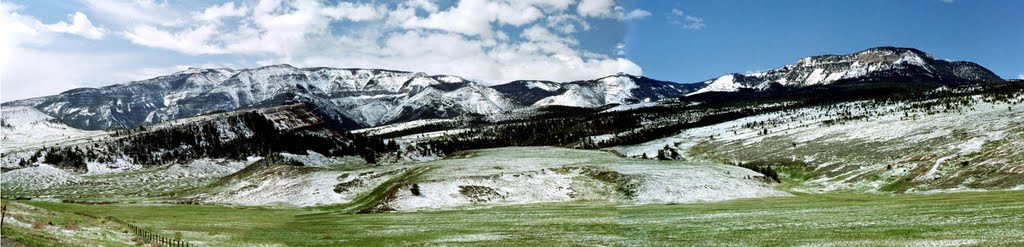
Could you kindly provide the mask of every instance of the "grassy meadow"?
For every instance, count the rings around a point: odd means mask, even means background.
[[[75,204],[37,201],[4,201],[5,204],[36,209],[36,213],[42,217],[90,215],[117,217],[170,237],[175,236],[200,245],[223,246],[327,246],[416,245],[494,245],[517,246],[548,245],[607,245],[614,246],[725,245],[758,246],[801,245],[826,246],[882,246],[905,245],[956,246],[1024,246],[1024,191],[1006,192],[968,192],[913,195],[843,194],[802,194],[794,196],[735,200],[720,202],[670,205],[629,205],[602,203],[569,203],[467,208],[458,210],[366,214],[341,213],[325,208],[276,208],[175,205],[110,204],[102,205]],[[16,237],[24,242],[66,245],[84,241],[68,242],[47,231],[4,224],[3,237]],[[117,230],[115,226],[101,220],[81,216],[71,220],[81,225],[100,225]],[[96,239],[85,243],[121,244],[97,234]]]

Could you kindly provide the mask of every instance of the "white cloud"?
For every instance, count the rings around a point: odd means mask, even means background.
[[[636,76],[643,76],[643,72],[642,68],[638,65],[627,59],[621,58],[616,59],[619,63],[618,72],[624,73]]]
[[[363,36],[344,36],[307,50],[297,51],[293,59],[274,60],[267,63],[289,63],[300,66],[371,67],[425,72],[433,74],[449,74],[461,76],[488,84],[502,83],[517,79],[529,78],[562,81],[589,79],[618,72],[623,68],[633,69],[628,60],[610,58],[605,55],[589,54],[574,47],[577,41],[560,36],[543,27],[535,25],[525,29],[521,35],[522,42],[504,42],[493,39],[474,38],[454,33],[444,33],[410,30],[387,35],[376,33]],[[385,40],[379,44],[372,41],[378,39]]]
[[[335,20],[363,21],[376,20],[382,18],[387,11],[387,10],[380,7],[369,4],[360,4],[345,2],[341,2],[334,6],[327,7],[322,10],[322,14]]]
[[[235,3],[233,2],[228,2],[221,5],[215,5],[207,8],[202,12],[193,14],[197,19],[209,22],[219,23],[222,18],[231,17],[240,17],[245,15],[250,10],[245,5],[241,5],[236,8]]]
[[[639,9],[634,9],[626,14],[621,18],[624,20],[628,20],[639,19],[647,17],[651,15],[651,13],[645,10]]]
[[[614,9],[615,5],[613,0],[581,0],[577,7],[577,11],[581,16],[586,17],[615,17]]]
[[[71,24],[62,21],[54,24],[50,24],[45,26],[48,31],[65,33],[77,35],[90,39],[101,39],[106,31],[105,29],[93,26],[91,22],[86,15],[80,12],[76,12],[69,16],[72,20]]]
[[[529,24],[541,18],[544,14],[538,6],[542,4],[523,1],[461,0],[453,7],[446,10],[433,13],[426,17],[422,18],[414,16],[404,15],[396,16],[391,19],[397,19],[400,26],[407,29],[425,28],[459,33],[467,35],[492,35],[492,23],[519,26]],[[561,6],[542,5],[557,8]]]
[[[13,47],[17,45],[31,43],[38,45],[48,43],[54,33],[65,33],[79,36],[90,39],[101,39],[107,31],[103,28],[94,26],[87,16],[80,12],[76,12],[67,16],[71,20],[70,24],[64,21],[51,24],[45,24],[33,17],[19,14],[17,11],[21,7],[6,3],[0,3],[0,26],[5,33],[2,44],[6,47]]]
[[[154,0],[126,0],[122,1],[100,0],[83,0],[83,4],[87,7],[96,18],[110,21],[110,23],[125,27],[143,24],[162,26],[174,26],[181,25],[187,22],[187,12],[169,6],[166,2],[158,3]]]
[[[546,17],[547,27],[562,33],[565,34],[572,34],[578,31],[578,27],[585,31],[591,28],[590,24],[583,18],[576,15],[567,14],[563,13],[564,14],[552,15]]]
[[[1017,79],[1021,79],[1024,80],[1024,73],[1020,73],[1020,75],[1019,73]]]
[[[416,8],[421,9],[429,13],[433,13],[438,12],[439,8],[436,3],[430,0],[410,0],[405,2],[401,3],[405,8]]]
[[[651,12],[641,9],[636,9],[627,12],[623,7],[616,5],[614,0],[581,0],[577,7],[577,11],[581,17],[585,17],[608,18],[612,18],[622,20],[629,20],[640,19],[651,15]]]
[[[684,29],[702,29],[706,27],[706,25],[704,22],[703,18],[699,17],[690,16],[686,16],[686,17],[682,25]]]
[[[941,2],[949,4],[955,3],[955,0],[938,0]]]
[[[650,12],[640,9],[627,11],[610,0],[610,5],[597,2],[596,6],[604,9],[588,9],[583,2],[575,6],[573,0],[462,0],[444,8],[430,0],[411,0],[396,4],[380,4],[373,2],[325,3],[319,0],[265,0],[222,3],[185,8],[151,0],[121,1],[84,0],[89,13],[108,29],[93,27],[91,20],[73,15],[71,22],[56,26],[67,32],[97,38],[109,32],[138,46],[167,51],[142,50],[163,55],[168,51],[195,56],[197,61],[222,54],[240,58],[227,66],[236,68],[287,62],[297,66],[367,67],[457,75],[491,84],[526,78],[566,81],[594,78],[618,72],[642,75],[642,68],[624,57],[624,45],[613,49],[599,48],[600,53],[583,49],[573,34],[593,29],[587,18],[604,18],[622,21],[648,17]],[[109,82],[143,79],[180,70],[182,66],[151,64],[132,64],[139,58],[87,59],[90,54],[82,53],[67,54],[47,53],[45,49],[24,50],[24,46],[42,46],[56,36],[39,21],[12,13],[0,20],[4,32],[17,33],[16,38],[0,37],[5,43],[16,43],[19,50],[17,59],[38,56],[32,65],[41,67],[50,60],[73,61],[97,61],[88,65],[56,63],[70,68],[67,74],[39,76],[50,77],[47,85],[65,89],[103,77]],[[4,79],[21,83],[38,82],[32,75],[41,72],[4,66],[4,71],[18,71],[18,75],[4,75]],[[29,92],[5,82],[5,94],[14,93],[20,98],[54,93],[53,89]],[[4,56],[5,63],[16,58]],[[355,22],[359,25],[336,25]]]
[[[46,43],[49,37],[43,29],[44,24],[35,19],[30,16],[21,15],[16,12],[20,7],[8,3],[0,2],[0,30],[4,30],[4,35],[0,35],[0,48],[3,48],[3,54],[10,54],[11,50],[21,45],[29,44],[33,44],[37,45]]]
[[[682,10],[677,9],[673,8],[667,17],[670,23],[681,26],[682,28],[692,30],[698,30],[707,27],[702,17],[699,17],[685,14]]]
[[[274,55],[257,62],[261,64],[286,63],[302,66],[373,67],[459,75],[489,83],[499,83],[526,77],[560,80],[587,79],[628,69],[633,73],[638,73],[637,65],[627,60],[581,50],[576,39],[564,35],[591,28],[585,19],[569,12],[572,1],[463,0],[443,10],[429,1],[415,1],[399,4],[392,9],[382,5],[343,3],[326,6],[317,1],[284,2],[275,0],[263,0],[256,4],[238,27],[226,29],[209,24],[177,29],[140,25],[123,33],[126,38],[137,44],[195,55],[210,54],[251,54]],[[372,21],[366,29],[351,29],[336,33],[327,28],[334,21]],[[641,10],[625,13],[621,7],[613,6],[609,8],[620,20],[642,18],[651,13]],[[519,39],[510,39],[501,27],[523,27]],[[416,8],[428,13],[424,16],[416,16]]]
[[[34,17],[18,13],[21,7],[0,1],[0,30],[4,31],[0,38],[0,72],[0,80],[2,87],[0,101],[6,101],[52,94],[79,86],[85,82],[106,78],[113,64],[123,63],[121,55],[101,55],[70,51],[51,51],[44,48],[57,39],[79,39],[78,37],[58,35],[62,33],[72,34],[89,39],[101,39],[104,35],[105,29],[94,26],[85,14],[78,12],[69,15],[71,23],[63,22],[44,24]]]
[[[219,54],[224,53],[224,50],[214,45],[206,43],[219,32],[215,25],[205,25],[194,28],[189,28],[180,32],[174,33],[167,32],[151,26],[145,25],[139,25],[123,33],[124,37],[133,43],[151,47],[167,49],[192,55],[205,54]]]

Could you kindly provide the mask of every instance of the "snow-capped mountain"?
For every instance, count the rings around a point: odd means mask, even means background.
[[[516,81],[491,87],[506,95],[518,104],[536,106],[546,106],[553,105],[583,107],[598,107],[610,104],[629,104],[641,102],[655,101],[660,99],[679,97],[694,91],[699,84],[680,84],[620,73],[592,80],[585,80],[562,83],[547,81]]]
[[[729,74],[702,82],[704,87],[690,94],[698,94],[708,92],[733,92],[742,89],[764,90],[774,87],[803,87],[841,83],[872,82],[930,82],[948,84],[1004,81],[990,71],[975,63],[962,61],[947,61],[938,59],[917,49],[889,47],[878,47],[847,55],[825,55],[802,58],[795,64],[784,66],[780,68],[763,72],[747,74]]]
[[[187,109],[198,108],[213,102],[220,104],[216,108],[227,109],[273,105],[286,101],[301,101],[320,106],[321,110],[330,112],[347,122],[354,122],[359,126],[375,126],[396,121],[424,118],[447,118],[470,114],[493,114],[511,109],[515,105],[501,97],[496,91],[456,76],[441,75],[374,69],[298,68],[287,65],[276,65],[248,70],[243,70],[223,82],[217,87],[194,98],[181,102]],[[167,114],[173,119],[183,115]]]
[[[447,118],[471,114],[487,115],[509,110],[517,106],[495,90],[454,76],[374,69],[298,68],[288,65],[275,65],[257,68],[240,70],[220,69],[190,69],[169,75],[145,80],[97,88],[74,89],[57,95],[5,103],[9,106],[32,106],[73,126],[84,129],[101,129],[137,126],[220,111],[273,106],[291,102],[306,102],[316,106],[318,113],[328,116],[334,121],[353,128],[378,125],[397,121],[424,118]]]
[[[566,82],[521,80],[490,87],[455,76],[377,69],[329,68],[325,67],[299,68],[288,65],[275,65],[241,70],[192,68],[166,76],[98,88],[80,88],[55,95],[4,103],[4,107],[21,106],[33,107],[73,127],[88,130],[132,127],[216,112],[250,108],[261,108],[299,102],[312,104],[316,113],[328,119],[331,125],[352,129],[423,119],[441,119],[468,116],[492,116],[544,106],[599,107],[611,104],[629,104],[710,92],[733,92],[743,89],[764,90],[781,87],[795,88],[844,83],[879,82],[920,82],[952,84],[1003,81],[990,71],[974,63],[968,62],[939,60],[916,49],[887,47],[880,47],[845,55],[827,55],[802,58],[798,63],[759,73],[726,75],[699,83],[681,84],[619,73],[597,79]]]
[[[5,103],[4,106],[31,106],[74,127],[94,130],[115,127],[131,127],[138,126],[160,111],[179,100],[194,97],[206,91],[211,90],[236,72],[229,69],[202,69],[190,68],[190,69],[169,75],[143,80],[97,88],[82,88],[70,90],[61,94]],[[187,108],[178,111],[188,112]]]

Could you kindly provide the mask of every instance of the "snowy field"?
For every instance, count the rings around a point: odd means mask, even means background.
[[[54,198],[72,200],[107,201],[139,200],[146,201],[161,201],[166,194],[201,186],[238,171],[259,158],[252,158],[247,161],[231,161],[219,159],[202,159],[183,164],[172,164],[163,166],[146,168],[137,167],[117,170],[91,170],[83,175],[59,169],[42,162],[36,166],[19,169],[3,173],[2,182],[5,196],[13,196],[37,198]]]
[[[412,185],[403,186],[387,204],[398,211],[469,206],[521,204],[544,202],[593,201],[604,201],[622,203],[684,203],[788,195],[760,179],[761,174],[740,167],[714,164],[681,162],[668,162],[620,158],[607,152],[545,147],[512,147],[464,152],[461,156],[423,164],[433,168],[414,182],[418,188],[419,195],[413,194]]]
[[[304,155],[284,154],[291,159],[309,161],[311,166],[299,166],[262,162],[256,156],[244,161],[203,159],[184,164],[174,164],[152,168],[112,169],[92,169],[86,174],[70,173],[45,164],[3,173],[5,195],[72,200],[105,201],[173,201],[252,206],[314,206],[341,205],[369,200],[367,205],[400,211],[556,202],[591,201],[632,204],[701,202],[790,195],[777,189],[760,174],[741,167],[707,163],[644,160],[619,157],[607,152],[548,147],[513,147],[463,152],[447,159],[399,165],[327,165],[342,160],[328,159],[314,153]]]
[[[34,108],[17,106],[13,107],[4,107],[0,112],[0,118],[4,123],[0,130],[2,134],[2,141],[0,141],[0,152],[7,154],[20,150],[58,144],[66,144],[90,141],[108,137],[105,131],[85,131],[70,127]],[[3,162],[6,166],[9,162]]]

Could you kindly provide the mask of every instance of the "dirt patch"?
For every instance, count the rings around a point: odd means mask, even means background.
[[[459,186],[459,193],[469,198],[474,203],[482,203],[506,198],[502,195],[499,192],[492,188],[484,186],[468,185]]]

